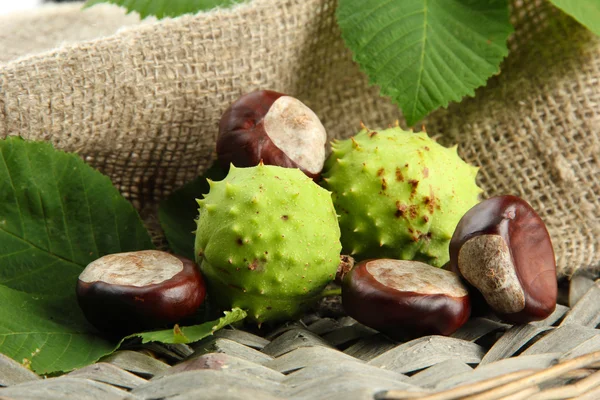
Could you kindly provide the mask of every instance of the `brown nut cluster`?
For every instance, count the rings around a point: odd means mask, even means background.
[[[223,168],[229,168],[230,163],[238,167],[249,167],[258,165],[261,160],[264,164],[290,168],[299,168],[309,177],[317,179],[324,165],[327,136],[326,131],[316,114],[296,98],[270,90],[262,90],[243,95],[226,110],[221,119],[217,141],[217,156]]]
[[[468,211],[459,222],[450,243],[450,260],[449,269],[459,274],[483,295],[488,305],[504,320],[513,323],[525,323],[546,318],[555,310],[557,296],[557,285],[555,257],[550,237],[543,221],[528,203],[516,196],[505,195],[488,199],[478,204]]]
[[[468,320],[470,313],[470,301],[468,291],[456,274],[420,262],[389,259],[364,260],[356,265],[345,275],[342,286],[342,303],[346,313],[358,321],[395,339],[401,340],[408,336],[433,334],[448,335],[454,332]]]
[[[88,265],[80,275],[77,284],[76,291],[79,305],[88,321],[100,331],[112,336],[120,336],[160,327],[166,324],[173,324],[193,315],[204,301],[206,292],[204,282],[198,267],[190,260],[161,251],[147,250],[113,254],[99,258]]]

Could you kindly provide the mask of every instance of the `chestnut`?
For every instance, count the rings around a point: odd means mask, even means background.
[[[278,92],[267,90],[261,90],[244,95],[234,102],[224,113],[220,121],[216,148],[218,159],[223,168],[227,169],[231,163],[237,167],[249,167],[258,165],[261,160],[264,164],[290,168],[298,168],[314,180],[320,175],[325,159],[326,131],[316,114],[309,108],[296,98]]]
[[[188,259],[157,250],[144,250],[106,255],[90,263],[79,276],[76,289],[78,303],[88,321],[100,331],[112,336],[125,335],[176,323],[193,315],[204,301],[206,291],[204,281],[196,264]]]
[[[394,339],[405,340],[407,335],[414,336],[433,334],[448,335],[454,332],[468,320],[470,313],[470,301],[468,291],[460,279],[455,273],[431,266],[421,262],[390,259],[375,259],[362,261],[354,266],[350,272],[345,275],[342,285],[342,304],[347,314],[363,324],[379,331]]]
[[[557,284],[555,256],[551,240],[545,225],[541,218],[527,202],[517,196],[505,195],[485,200],[471,208],[458,223],[450,243],[450,269],[462,276],[467,282],[479,291],[492,310],[503,320],[513,323],[523,323],[545,319],[555,310],[557,296]]]

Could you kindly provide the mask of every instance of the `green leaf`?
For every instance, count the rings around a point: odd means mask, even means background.
[[[112,352],[117,347],[116,343],[105,340],[94,334],[92,329],[87,323],[77,305],[74,293],[64,297],[35,295],[21,292],[0,285],[0,352],[29,367],[39,374],[44,374],[60,371],[67,371],[93,363],[103,356]]]
[[[88,0],[84,6],[86,8],[102,3],[112,3],[123,7],[127,9],[128,13],[134,11],[139,13],[142,20],[148,16],[154,16],[159,19],[167,17],[177,17],[185,14],[194,13],[201,11],[206,11],[218,7],[229,7],[235,4],[239,3],[244,0]]]
[[[17,137],[10,137],[0,141],[0,279],[0,352],[28,365],[39,374],[70,370],[92,363],[115,349],[116,344],[98,337],[83,316],[77,304],[75,289],[77,277],[88,263],[106,254],[152,248],[151,240],[134,208],[120,195],[109,179],[83,162],[78,156],[53,149],[48,142],[27,142]]]
[[[212,167],[207,170],[204,175],[197,178],[175,191],[160,204],[158,214],[160,223],[170,247],[173,252],[184,257],[194,260],[194,242],[195,238],[193,233],[196,228],[196,224],[195,220],[198,215],[198,205],[196,200],[209,192],[210,188],[207,179],[215,181],[222,180],[226,176],[226,172],[215,163]]]
[[[151,240],[137,213],[129,202],[123,198],[108,178],[92,168],[75,155],[54,150],[48,142],[27,142],[17,137],[10,137],[0,141],[0,259],[0,284],[24,292],[38,294],[63,294],[74,292],[77,278],[86,265],[103,255],[126,251],[132,251],[152,248]]]
[[[401,107],[408,124],[412,125],[432,111],[453,101],[459,101],[466,95],[474,95],[474,89],[485,84],[489,77],[499,72],[499,65],[508,52],[506,41],[513,29],[509,21],[508,0],[339,0],[337,17],[344,41],[352,51],[355,60],[367,74],[371,83],[379,86],[382,94],[390,96],[393,101]]]
[[[566,13],[570,15],[597,35],[600,35],[600,0],[550,0],[552,3]]]
[[[246,311],[235,307],[232,311],[224,311],[225,316],[213,321],[206,322],[202,324],[186,327],[180,327],[177,325],[172,329],[134,334],[127,338],[138,337],[142,337],[142,343],[156,341],[168,344],[183,343],[189,343],[198,341],[210,335],[226,326],[242,320],[247,316]]]

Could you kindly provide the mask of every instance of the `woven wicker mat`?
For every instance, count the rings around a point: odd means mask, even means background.
[[[579,273],[561,293],[561,304],[547,320],[520,326],[510,326],[491,317],[473,318],[451,337],[427,336],[404,343],[394,342],[344,315],[336,298],[320,305],[320,309],[299,321],[283,325],[266,332],[252,332],[227,328],[204,340],[190,345],[131,344],[97,363],[62,376],[44,379],[0,354],[0,399],[103,399],[345,399],[524,399],[600,399],[600,330],[596,328],[600,321],[600,281]]]

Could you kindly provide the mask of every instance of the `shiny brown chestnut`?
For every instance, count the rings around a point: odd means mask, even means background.
[[[545,319],[555,310],[557,296],[557,283],[555,255],[549,234],[543,221],[531,206],[521,198],[509,194],[488,199],[471,208],[462,218],[458,224],[450,243],[450,269],[460,275],[481,293],[490,307],[505,321],[513,323],[523,323]]]
[[[402,340],[409,336],[426,335],[431,334],[448,335],[454,332],[468,320],[470,313],[470,301],[468,291],[460,279],[455,273],[434,267],[421,262],[389,259],[364,260],[355,265],[351,271],[345,275],[342,286],[342,304],[347,314],[363,324],[379,331],[395,339]]]
[[[248,167],[257,165],[262,160],[264,164],[292,168],[299,168],[308,176],[315,179],[319,176],[324,164],[327,135],[322,123],[313,111],[296,98],[278,92],[267,90],[261,90],[244,95],[234,102],[224,113],[220,122],[216,148],[218,159],[223,168],[227,169],[231,163],[238,167]]]
[[[90,263],[79,276],[76,291],[79,305],[88,321],[100,331],[112,336],[120,336],[173,324],[193,315],[204,301],[206,291],[204,281],[196,264],[188,259],[157,250],[145,250],[107,255]]]

